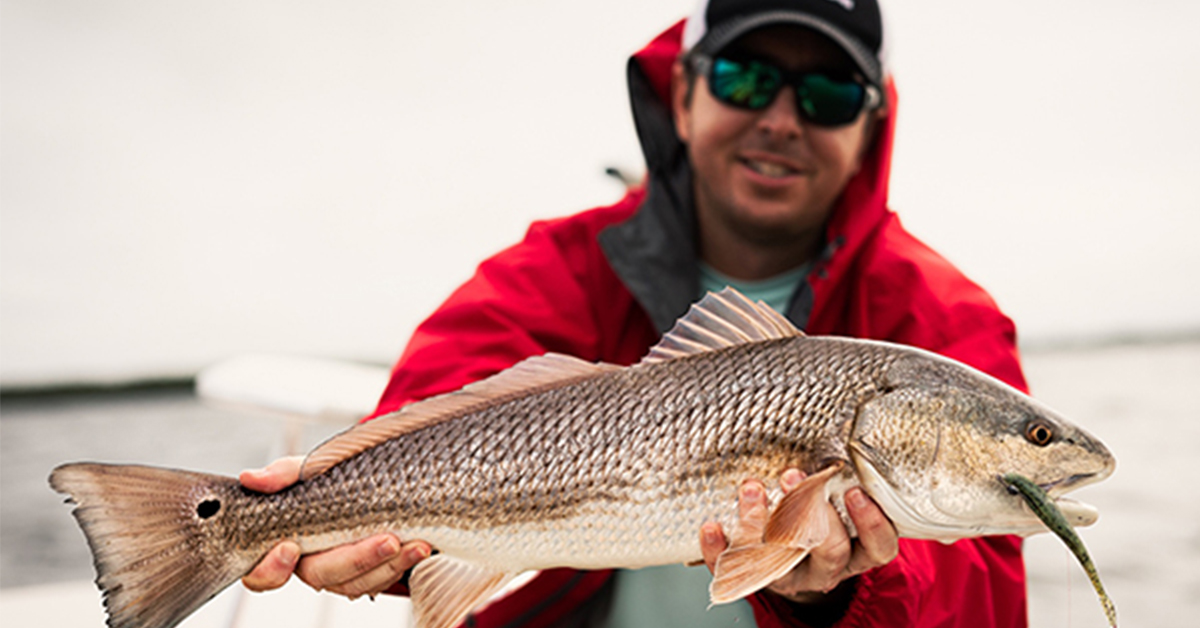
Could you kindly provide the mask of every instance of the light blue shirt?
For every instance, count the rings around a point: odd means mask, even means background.
[[[700,298],[709,292],[718,292],[727,287],[733,287],[753,302],[762,301],[780,313],[786,315],[787,309],[798,285],[811,268],[811,264],[805,264],[794,269],[763,280],[740,280],[725,275],[703,262],[699,262],[699,270]]]

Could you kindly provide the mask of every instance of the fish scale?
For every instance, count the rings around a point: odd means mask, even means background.
[[[573,529],[588,526],[589,516],[571,516],[579,502],[599,502],[587,512],[593,517],[630,511],[605,509],[604,502],[631,500],[653,509],[655,502],[671,493],[715,494],[690,512],[686,525],[691,535],[707,517],[730,521],[730,499],[747,472],[761,468],[809,467],[823,460],[801,460],[800,452],[821,450],[825,456],[838,455],[836,441],[827,433],[837,419],[849,418],[857,398],[875,389],[868,374],[857,388],[848,387],[843,376],[837,397],[816,389],[806,396],[797,395],[787,380],[839,367],[843,360],[828,360],[831,352],[862,352],[864,347],[832,341],[830,350],[814,352],[810,361],[780,360],[792,370],[758,368],[780,354],[795,354],[795,339],[771,345],[736,347],[717,370],[711,360],[696,358],[612,373],[532,398],[516,399],[430,427],[414,439],[396,438],[334,467],[325,474],[267,499],[267,512],[305,512],[305,516],[285,520],[269,517],[261,523],[252,520],[246,528],[259,531],[238,549],[247,551],[286,537],[299,540],[308,551],[305,537],[325,535],[349,519],[360,522],[355,530],[396,531],[405,539],[419,535],[438,546],[443,528],[464,528],[534,519]],[[674,413],[641,406],[648,390],[661,389],[663,381],[693,381],[707,384],[673,391]],[[580,440],[570,419],[540,424],[530,417],[556,416],[560,407],[574,409],[564,416],[602,428],[599,433]],[[717,446],[697,452],[688,433],[715,433]],[[673,481],[684,472],[703,481],[678,485]],[[620,389],[624,404],[608,405],[614,389]],[[236,511],[259,496],[247,496],[230,505]],[[681,446],[655,452],[654,444],[671,442]],[[520,449],[500,446],[509,439],[527,444]],[[613,540],[633,543],[636,531]],[[582,564],[595,563],[595,556],[581,555]],[[513,467],[528,471],[518,476],[505,471]],[[361,493],[370,499],[337,499]]]

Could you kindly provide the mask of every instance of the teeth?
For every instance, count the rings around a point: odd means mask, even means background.
[[[753,170],[758,173],[768,177],[777,178],[783,177],[795,173],[792,169],[777,163],[754,160],[746,160],[746,164]]]

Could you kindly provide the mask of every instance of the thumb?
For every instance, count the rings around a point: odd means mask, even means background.
[[[299,478],[300,470],[304,459],[301,455],[277,459],[262,469],[242,471],[239,475],[239,481],[245,488],[265,493],[272,493],[277,492],[295,483]]]
[[[260,592],[279,588],[286,584],[296,566],[300,556],[300,547],[292,542],[286,541],[279,544],[268,553],[251,572],[242,578],[243,585],[251,591]]]

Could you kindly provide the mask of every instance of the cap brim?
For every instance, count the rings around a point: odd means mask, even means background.
[[[786,11],[773,11],[731,20],[707,32],[692,49],[707,54],[714,54],[750,31],[767,26],[776,25],[795,25],[810,28],[828,37],[840,46],[851,58],[863,73],[867,80],[877,86],[882,86],[882,69],[879,59],[860,41],[840,28],[827,21],[809,14]]]

